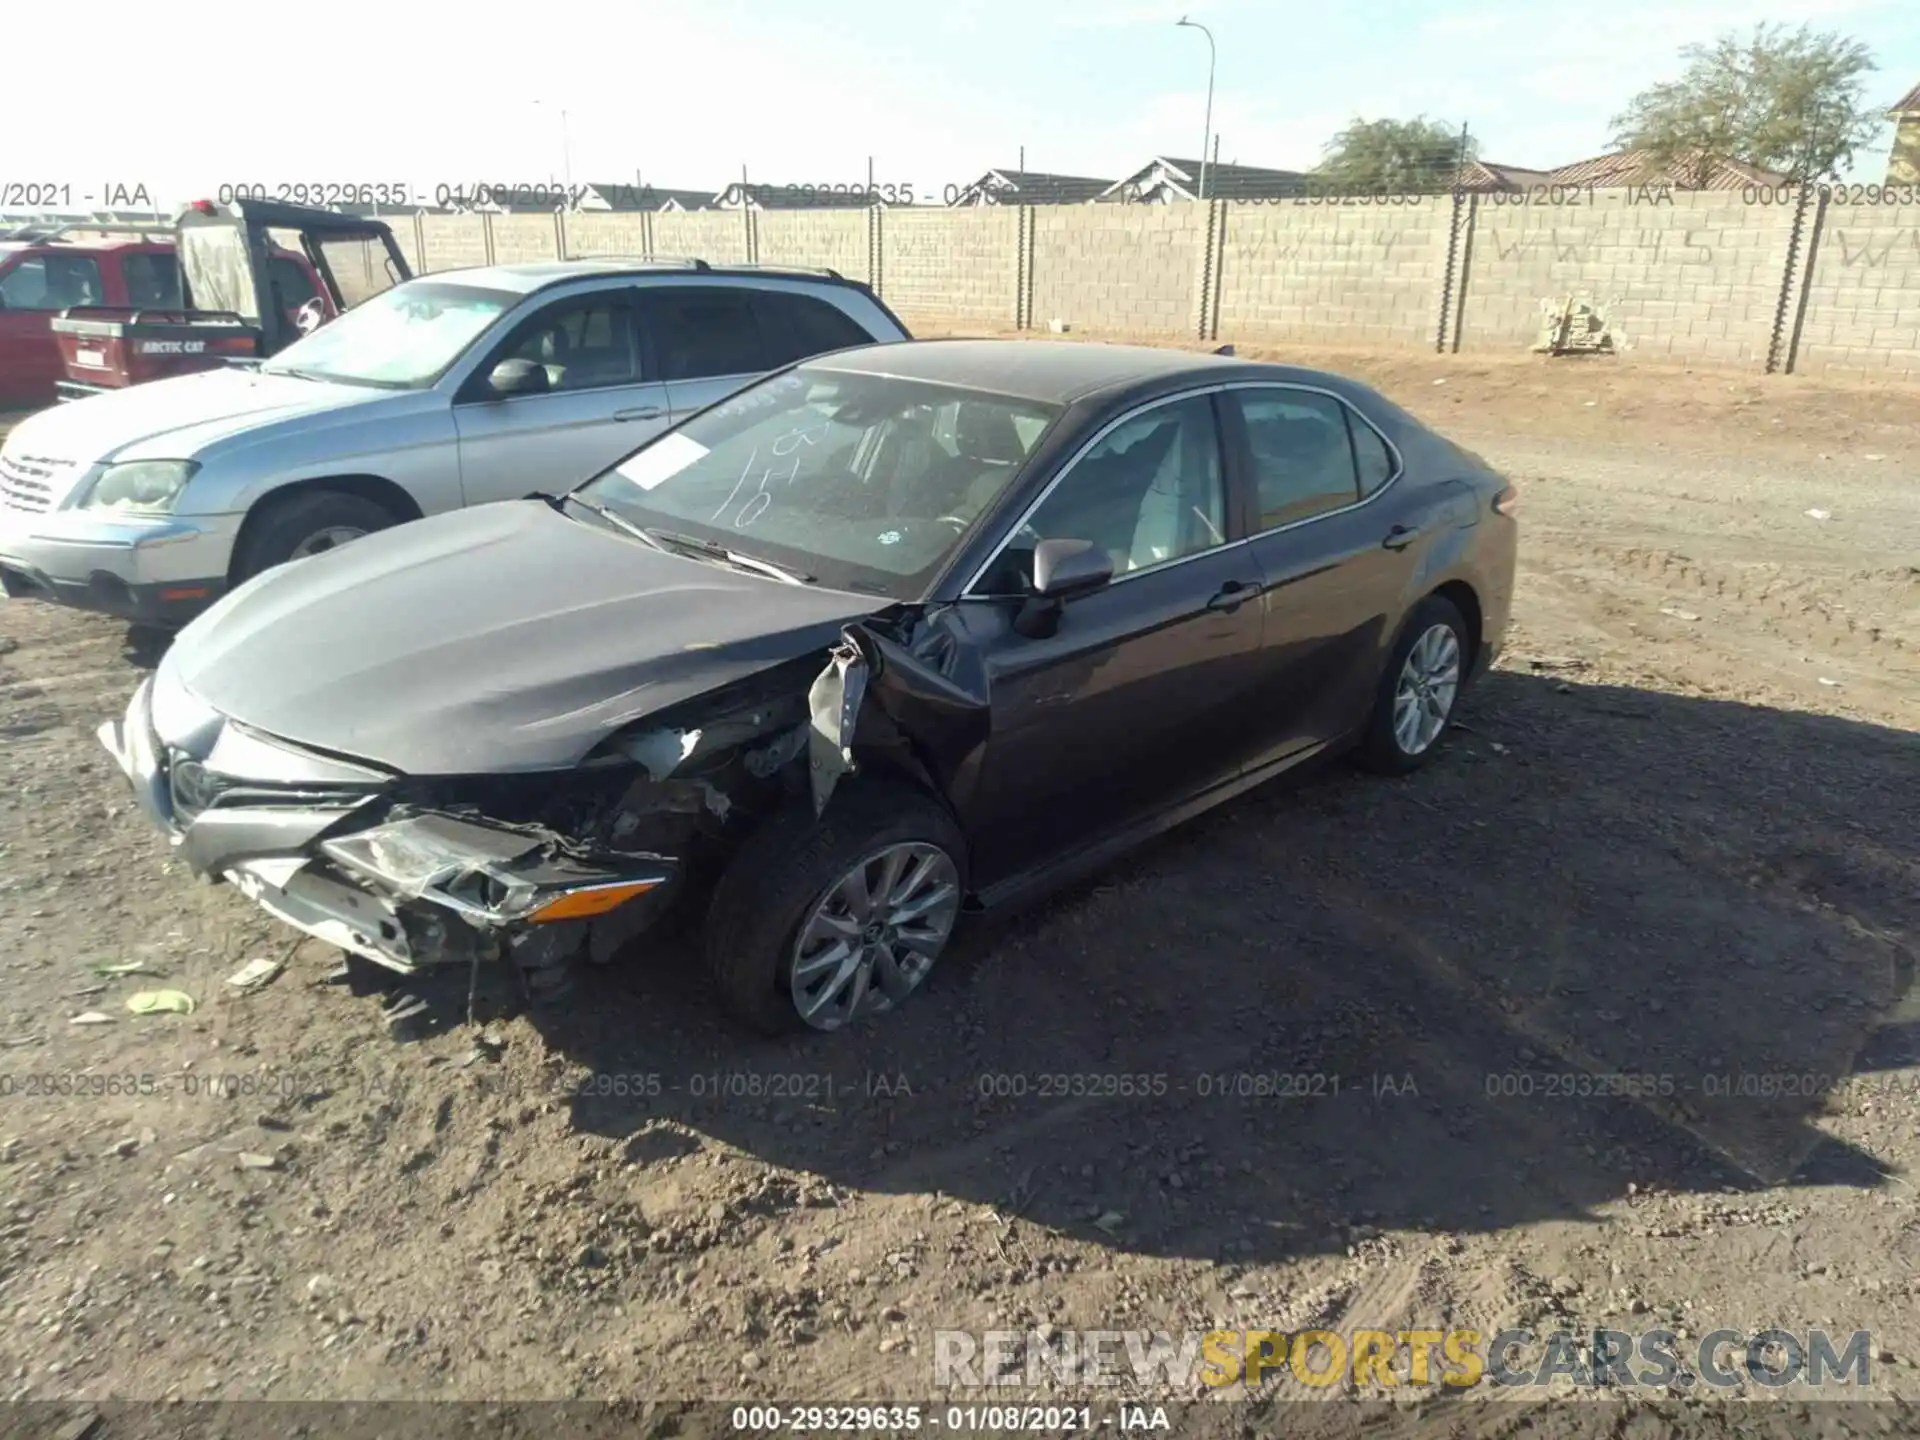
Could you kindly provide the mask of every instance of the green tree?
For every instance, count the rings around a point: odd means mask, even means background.
[[[1641,91],[1613,121],[1615,145],[1649,152],[1655,163],[1686,183],[1699,184],[1715,159],[1730,159],[1786,173],[1797,180],[1835,179],[1851,162],[1856,150],[1876,138],[1881,117],[1865,103],[1867,76],[1878,68],[1867,46],[1836,33],[1759,24],[1748,39],[1729,32],[1710,45],[1689,45],[1680,52],[1687,65],[1679,78]]]
[[[1408,120],[1356,118],[1325,145],[1323,159],[1313,172],[1318,186],[1344,192],[1397,194],[1430,192],[1452,188],[1462,159],[1474,159],[1478,151],[1470,138],[1442,122],[1420,117]]]

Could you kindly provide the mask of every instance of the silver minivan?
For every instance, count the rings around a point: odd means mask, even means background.
[[[817,353],[911,337],[868,286],[825,272],[684,262],[583,260],[486,267],[421,276],[372,297],[267,360],[138,385],[48,409],[17,424],[0,447],[0,583],[9,597],[45,599],[164,627],[182,623],[253,574],[396,523],[480,503],[567,489],[601,471],[666,427],[727,396],[760,374]]]

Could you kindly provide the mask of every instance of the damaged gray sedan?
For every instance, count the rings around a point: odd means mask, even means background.
[[[1365,386],[1319,372],[1155,349],[1009,341],[945,341],[850,350],[780,371],[680,425],[574,492],[479,507],[392,529],[256,576],[190,624],[103,738],[150,814],[195,872],[233,884],[288,924],[398,972],[505,958],[550,991],[576,961],[606,962],[680,906],[699,905],[711,972],[729,1009],[760,1030],[835,1029],[901,1002],[929,975],[964,912],[1011,903],[1091,870],[1125,847],[1318,754],[1350,748],[1373,769],[1404,773],[1431,757],[1463,685],[1493,662],[1506,626],[1516,553],[1511,490],[1499,475]]]

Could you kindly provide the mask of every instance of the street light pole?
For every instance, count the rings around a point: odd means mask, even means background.
[[[561,122],[563,146],[563,173],[565,190],[571,204],[572,193],[570,132],[568,110],[564,107],[557,107]],[[546,107],[547,102],[536,98],[533,102],[536,106]]]
[[[1206,26],[1182,16],[1176,26],[1197,29],[1206,37],[1209,45],[1209,71],[1205,112],[1205,126],[1197,198],[1202,201],[1206,200],[1207,158],[1212,141],[1211,114],[1217,54],[1214,37]]]

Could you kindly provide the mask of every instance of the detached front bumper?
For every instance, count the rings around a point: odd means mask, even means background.
[[[233,515],[191,517],[114,515],[83,510],[50,510],[36,514],[0,504],[0,588],[11,598],[43,600],[156,626],[183,623],[223,595],[234,544],[243,516]]]
[[[314,757],[314,775],[262,782],[228,775],[167,746],[153,723],[153,679],[138,687],[122,720],[103,723],[97,736],[130,782],[141,808],[196,873],[226,880],[271,914],[302,932],[399,972],[490,956],[536,939],[545,946],[585,944],[596,925],[628,930],[642,896],[661,902],[671,893],[679,866],[664,856],[623,856],[611,865],[568,855],[562,836],[428,811],[391,812],[382,786],[339,788],[340,763]],[[204,760],[219,761],[224,734]]]

